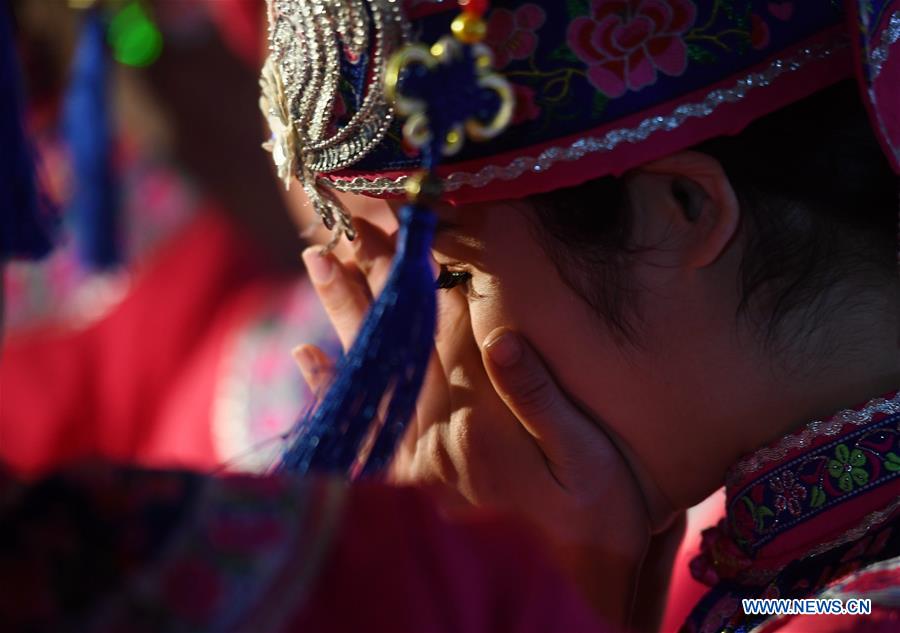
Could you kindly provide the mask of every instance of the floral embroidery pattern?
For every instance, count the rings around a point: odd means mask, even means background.
[[[857,449],[850,450],[845,444],[839,444],[835,450],[835,459],[831,459],[828,464],[828,471],[830,476],[838,480],[838,487],[845,492],[853,491],[854,485],[862,486],[869,482],[869,476],[864,467],[867,461],[865,456],[861,450]]]
[[[786,510],[793,516],[798,516],[801,512],[801,506],[800,502],[806,499],[808,490],[798,483],[793,472],[787,470],[779,476],[774,477],[769,484],[771,489],[777,494],[774,504],[777,512],[782,512]]]
[[[512,125],[516,125],[522,123],[538,119],[541,114],[541,107],[535,102],[536,93],[534,89],[528,86],[517,84],[512,84],[516,103],[512,121]]]
[[[644,0],[640,2],[633,0],[592,0],[590,16],[577,17],[569,26],[567,36],[568,44],[577,57],[588,65],[587,78],[596,89],[611,98],[618,97],[629,91],[637,91],[656,82],[658,71],[670,76],[680,76],[687,68],[687,48],[682,37],[696,20],[696,6],[689,0]]]
[[[513,11],[507,9],[499,8],[491,13],[488,23],[485,43],[492,50],[494,57],[494,68],[499,69],[504,68],[513,60],[525,60],[537,49],[538,39],[536,32],[546,21],[546,14],[541,7],[532,3],[522,5]]]
[[[883,489],[894,484],[900,475],[900,413],[887,416],[845,433],[839,438],[823,444],[794,459],[788,464],[746,484],[742,489],[729,492],[729,527],[736,544],[750,552],[755,551],[793,526],[869,490]]]

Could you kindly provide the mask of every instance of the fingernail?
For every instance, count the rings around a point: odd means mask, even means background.
[[[491,337],[485,342],[484,347],[491,361],[502,367],[509,367],[516,363],[521,358],[522,352],[522,348],[517,336],[510,332],[504,332],[494,337]]]
[[[324,255],[320,253],[320,247],[316,246],[311,246],[304,250],[302,254],[302,258],[312,281],[319,285],[329,283],[333,277],[335,269],[333,260],[329,254]]]
[[[292,355],[296,361],[300,366],[301,370],[306,374],[311,374],[316,361],[309,349],[305,344],[292,349]]]

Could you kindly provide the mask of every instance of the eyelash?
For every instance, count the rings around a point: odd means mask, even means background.
[[[473,276],[468,271],[450,270],[442,266],[438,277],[435,284],[438,289],[449,290],[461,285],[465,286],[465,290],[469,291],[469,282]]]

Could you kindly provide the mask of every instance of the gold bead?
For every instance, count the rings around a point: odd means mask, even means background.
[[[423,171],[410,175],[406,180],[404,186],[408,200],[412,202],[423,202],[427,203],[435,201],[439,198],[442,192],[442,184],[440,180],[428,172]]]
[[[463,12],[454,19],[451,25],[451,30],[456,39],[466,44],[474,44],[482,41],[486,35],[487,29],[487,23],[478,16],[472,13]]]

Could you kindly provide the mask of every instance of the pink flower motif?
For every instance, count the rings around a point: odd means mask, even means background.
[[[800,502],[806,499],[807,495],[807,490],[797,481],[793,472],[786,471],[780,475],[773,477],[769,484],[771,489],[777,494],[774,503],[775,507],[778,512],[782,512],[786,510],[793,516],[798,516],[802,510]]]
[[[543,25],[546,19],[546,14],[540,6],[532,3],[528,3],[521,6],[514,11],[500,8],[493,11],[490,16],[487,27],[487,34],[484,41],[490,48],[494,55],[494,67],[498,69],[505,67],[510,61],[526,59],[533,53],[537,46],[538,38],[535,31]]]
[[[767,23],[757,14],[751,14],[751,29],[750,38],[752,47],[756,50],[761,50],[767,47],[770,42],[770,29]]]
[[[515,104],[514,115],[511,124],[515,125],[538,119],[541,113],[541,108],[535,102],[536,91],[530,87],[518,84],[512,84],[515,100]]]
[[[658,71],[670,76],[682,75],[687,65],[687,50],[681,36],[694,24],[697,9],[691,0],[591,0],[591,15],[577,18],[570,23],[567,36],[569,47],[588,67],[588,79],[596,89],[611,98],[619,97],[629,90],[637,91],[656,82]]]

